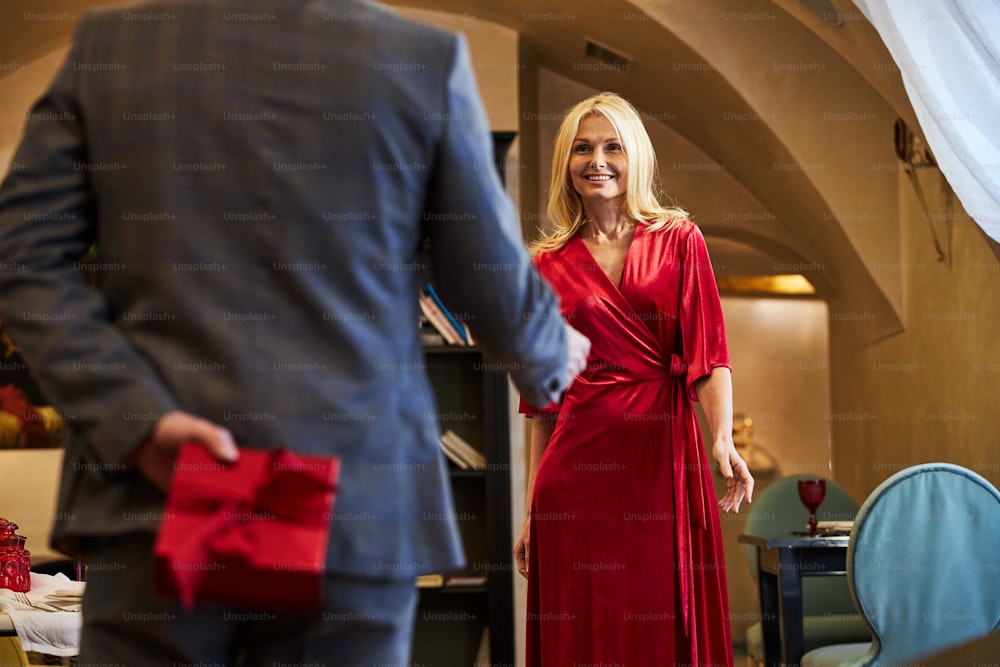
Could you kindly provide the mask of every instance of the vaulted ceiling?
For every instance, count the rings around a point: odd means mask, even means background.
[[[659,154],[665,188],[696,213],[723,276],[770,273],[802,273],[834,310],[877,314],[868,337],[884,336],[900,326],[901,289],[899,263],[898,166],[893,147],[893,123],[900,117],[912,128],[918,127],[897,70],[876,32],[849,0],[574,0],[395,0],[389,4],[459,14],[516,30],[529,65],[592,90],[617,90],[632,101],[685,158]],[[0,7],[0,63],[26,63],[66,44],[77,17],[88,7],[113,3],[100,0],[5,0]],[[624,61],[603,60],[586,52],[590,42]]]
[[[696,214],[722,276],[769,273],[802,273],[834,310],[872,315],[869,339],[887,334],[901,327],[899,168],[892,137],[896,118],[917,129],[898,70],[874,29],[849,0],[690,0],[578,1],[571,4],[558,0],[394,0],[394,4],[473,16],[517,31],[530,64],[594,90],[614,90],[626,96],[671,139],[657,147],[665,188]],[[603,60],[588,53],[590,42],[622,60]],[[663,144],[680,153],[682,160],[663,152]],[[564,109],[529,109],[545,113]]]

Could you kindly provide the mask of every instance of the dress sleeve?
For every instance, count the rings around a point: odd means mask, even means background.
[[[730,367],[730,361],[721,302],[711,262],[703,236],[699,228],[691,224],[685,239],[679,244],[682,253],[680,315],[680,326],[683,345],[683,358],[687,368],[686,390],[691,401],[699,400],[693,386],[697,380],[710,374],[714,367]]]

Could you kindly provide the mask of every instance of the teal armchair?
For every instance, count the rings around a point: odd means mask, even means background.
[[[1000,494],[992,484],[974,472],[953,464],[934,463],[915,466],[894,474],[873,491],[859,511],[850,540],[847,557],[848,583],[858,606],[872,632],[872,642],[826,646],[806,653],[802,661],[802,667],[887,667],[891,665],[916,664],[915,659],[1000,629]]]

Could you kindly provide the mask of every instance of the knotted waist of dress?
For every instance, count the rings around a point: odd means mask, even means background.
[[[664,380],[664,372],[679,385],[671,393],[674,405],[666,406],[675,418],[670,420],[676,445],[673,466],[675,525],[675,543],[679,593],[685,632],[690,637],[694,589],[694,574],[691,529],[707,530],[708,524],[706,509],[706,492],[702,472],[706,464],[701,445],[700,433],[687,397],[686,387],[687,365],[679,355],[671,354],[668,362],[647,366],[649,373],[636,374],[636,369],[607,363],[588,366],[585,383],[596,385],[625,383],[631,384]]]

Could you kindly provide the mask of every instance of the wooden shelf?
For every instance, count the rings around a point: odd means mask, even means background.
[[[490,664],[514,665],[513,567],[512,563],[510,457],[508,418],[508,382],[506,374],[485,369],[478,348],[444,346],[425,348],[428,373],[435,392],[440,428],[453,430],[485,455],[488,469],[480,471],[449,468],[457,521],[467,559],[467,571],[453,575],[487,576],[487,584],[482,586],[449,586],[421,588],[415,630],[412,663],[448,667],[471,667],[484,630],[489,629]]]
[[[459,528],[466,554],[468,576],[487,576],[487,585],[422,588],[415,623],[411,664],[432,667],[472,667],[488,633],[489,665],[514,666],[513,567],[511,525],[510,445],[508,414],[508,381],[506,373],[491,370],[482,363],[482,351],[476,346],[424,345],[424,354],[430,380],[436,394],[439,430],[451,429],[485,455],[487,466],[485,471],[463,470],[453,466],[449,471]],[[505,156],[515,136],[515,132],[493,132],[496,167],[503,181]]]

